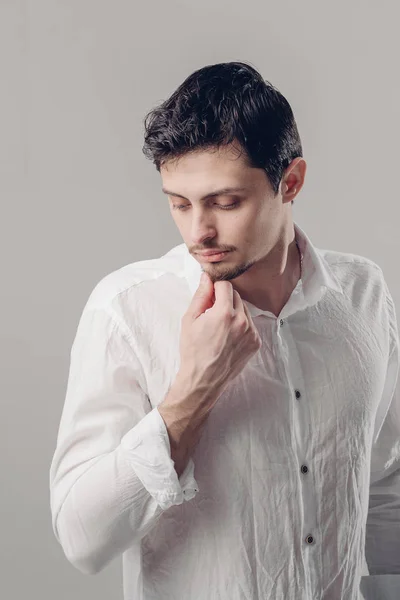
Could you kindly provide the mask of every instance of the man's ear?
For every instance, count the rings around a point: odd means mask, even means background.
[[[293,200],[303,186],[307,166],[305,160],[301,157],[296,157],[287,168],[282,178],[281,188],[281,192],[287,202]]]

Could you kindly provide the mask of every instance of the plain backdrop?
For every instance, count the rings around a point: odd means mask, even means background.
[[[295,114],[308,167],[305,185],[293,204],[293,216],[318,248],[350,252],[371,258],[382,267],[398,311],[400,306],[399,251],[399,118],[400,94],[398,62],[400,51],[398,27],[400,11],[397,1],[368,2],[359,0],[250,1],[228,0],[177,1],[103,0],[0,0],[0,111],[1,409],[0,430],[1,491],[0,598],[9,600],[122,600],[121,563],[117,558],[96,576],[85,576],[69,564],[52,532],[49,501],[49,471],[66,390],[70,350],[83,306],[96,283],[108,273],[128,263],[160,256],[182,241],[170,215],[158,172],[142,153],[144,116],[150,109],[169,96],[190,73],[208,64],[235,60],[248,61],[286,96]]]

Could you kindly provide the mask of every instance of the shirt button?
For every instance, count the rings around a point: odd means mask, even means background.
[[[303,473],[307,473],[308,471],[308,467],[306,465],[302,465],[301,468],[301,472]]]
[[[307,535],[305,539],[306,543],[308,544],[312,544],[314,543],[314,539],[312,535]]]
[[[284,323],[284,320],[282,319],[280,319],[280,325],[281,327]]]
[[[301,396],[301,394],[299,390],[295,390],[295,395],[298,400]]]

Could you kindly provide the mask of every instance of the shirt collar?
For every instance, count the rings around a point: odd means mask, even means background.
[[[284,318],[298,311],[313,305],[321,299],[327,288],[343,294],[342,286],[324,257],[324,252],[314,246],[310,239],[302,229],[294,221],[294,229],[300,250],[303,255],[303,270],[302,277],[298,282],[288,301],[278,317]],[[192,297],[199,285],[202,271],[200,264],[189,252],[184,244],[184,273],[190,289]],[[276,318],[272,312],[262,310],[244,299],[250,313],[253,317],[263,314],[270,317]]]

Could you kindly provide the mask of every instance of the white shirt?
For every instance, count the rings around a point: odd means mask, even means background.
[[[399,341],[394,304],[380,267],[366,257],[316,248],[297,224],[293,225],[303,258],[303,275],[278,317],[247,302],[263,345],[223,393],[209,415],[201,438],[179,481],[171,459],[168,432],[156,406],[164,399],[180,367],[179,344],[181,320],[199,283],[202,268],[182,243],[161,257],[129,264],[105,276],[94,288],[84,308],[71,349],[69,379],[50,476],[51,506],[54,532],[70,562],[84,574],[95,574],[122,553],[124,600],[354,600],[362,597],[359,588],[361,575],[369,574],[400,573],[400,426]]]

